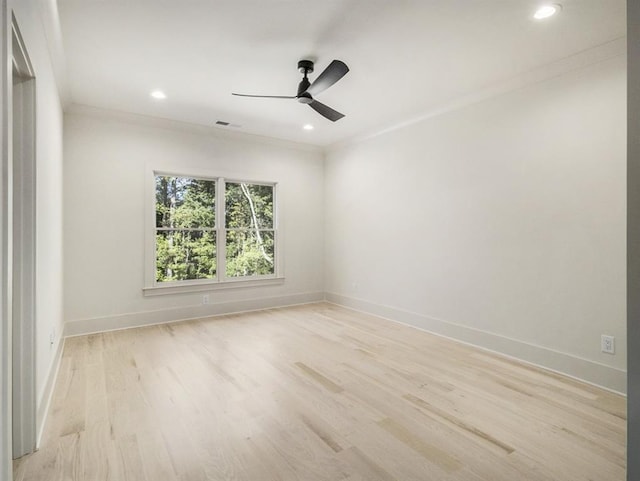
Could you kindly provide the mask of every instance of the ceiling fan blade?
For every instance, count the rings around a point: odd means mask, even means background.
[[[350,70],[345,63],[339,60],[333,60],[329,65],[316,79],[306,91],[313,96],[325,90],[334,84],[344,76]]]
[[[236,93],[232,93],[232,95],[237,96],[245,97],[260,98],[268,98],[289,99],[294,99],[297,97],[293,96],[278,96],[258,95],[242,94]]]
[[[307,104],[317,112],[326,118],[334,122],[344,117],[344,114],[340,113],[324,104],[321,103],[313,99],[312,103]]]

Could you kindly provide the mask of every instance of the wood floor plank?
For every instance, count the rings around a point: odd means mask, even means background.
[[[569,378],[382,319],[326,303],[319,303],[67,338],[40,451],[14,462],[15,481],[204,481],[208,480],[263,481],[421,481],[425,479],[448,481],[623,481],[625,476],[626,405],[625,398]]]
[[[426,442],[407,428],[391,418],[386,418],[378,422],[378,425],[390,434],[424,457],[430,462],[438,466],[448,473],[454,472],[460,469],[462,466],[461,462],[449,454],[445,450]]]
[[[411,394],[404,394],[403,398],[434,415],[469,433],[498,447],[505,451],[508,455],[515,451],[515,449],[507,444],[497,439],[491,435],[469,424],[463,420],[445,411],[435,407],[424,400]]]

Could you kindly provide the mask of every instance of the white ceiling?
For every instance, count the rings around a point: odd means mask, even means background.
[[[111,0],[58,0],[71,101],[75,103],[211,126],[219,119],[241,125],[236,131],[325,146],[369,132],[381,130],[538,67],[625,36],[625,0],[562,0],[562,13],[542,22],[531,18],[540,0]],[[299,58],[317,61],[312,80],[335,58],[342,60],[351,68],[347,76],[316,98],[347,116],[334,124],[295,100],[250,99],[231,96],[231,92],[294,95],[301,76],[296,68]],[[151,99],[148,92],[157,88],[164,90],[168,97],[164,102]],[[307,122],[316,126],[313,131],[301,130]]]

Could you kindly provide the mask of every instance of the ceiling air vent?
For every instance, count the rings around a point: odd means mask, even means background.
[[[235,128],[239,128],[243,127],[241,125],[232,123],[225,121],[223,121],[219,120],[215,122],[216,127],[217,126],[228,127]]]

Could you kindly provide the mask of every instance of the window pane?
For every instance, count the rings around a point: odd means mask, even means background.
[[[231,228],[268,229],[273,228],[273,201],[274,187],[271,185],[262,185],[243,183],[236,183],[230,182],[226,184],[225,196],[226,212],[226,227]]]
[[[239,231],[226,231],[226,277],[232,277],[249,276],[274,274],[274,231],[257,231],[253,230]]]
[[[216,182],[212,180],[206,180],[186,177],[166,176],[157,175],[155,179],[156,189],[156,227],[169,228],[215,228],[215,192]]]
[[[156,231],[156,282],[164,282],[194,279],[205,279],[216,278],[216,233],[212,231]]]

